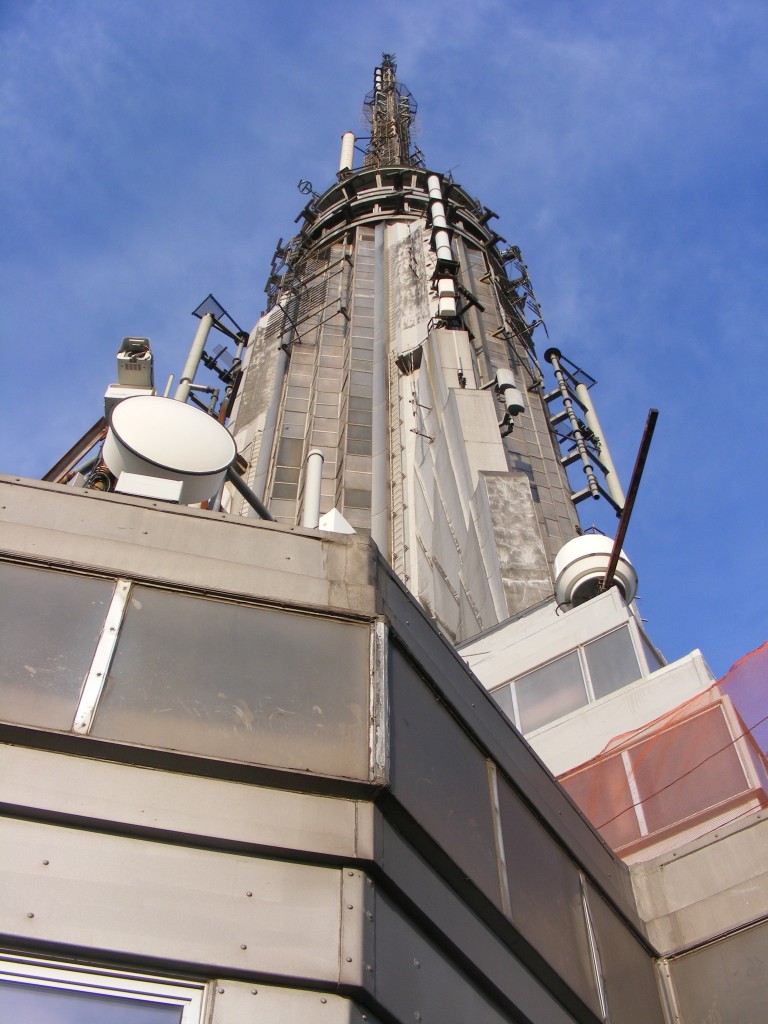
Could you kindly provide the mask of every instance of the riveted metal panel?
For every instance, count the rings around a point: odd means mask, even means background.
[[[340,870],[288,863],[101,834],[20,820],[1,820],[0,865],[6,877],[0,905],[0,930],[10,939],[97,948],[109,955],[128,954],[192,964],[207,972],[213,967],[335,982],[338,977],[340,918]]]
[[[89,567],[120,575],[170,581],[181,585],[263,597],[268,600],[372,615],[375,594],[370,584],[370,541],[356,536],[330,538],[320,533],[237,516],[168,505],[163,502],[0,476],[0,520],[3,525],[3,550],[18,556],[28,555],[35,560]]]
[[[2,744],[0,748],[0,803],[46,815],[67,816],[134,830],[173,832],[218,841],[301,851],[351,858],[360,855],[359,842],[367,850],[370,845],[361,818],[356,801],[298,793],[95,760],[87,758]]]
[[[368,1010],[363,1011],[353,1002],[343,997],[325,992],[285,988],[267,985],[243,983],[224,979],[215,983],[215,994],[210,1024],[365,1024],[378,1024],[378,1019]]]
[[[376,892],[376,947],[375,994],[377,1002],[399,1021],[451,1022],[476,1021],[485,1024],[501,1024],[515,1018],[501,1013],[426,936],[415,927],[388,898]]]
[[[341,912],[340,981],[351,986],[361,986],[372,992],[375,961],[375,948],[374,889],[372,880],[357,869],[347,867],[342,872]]]
[[[565,1024],[574,1020],[541,982],[447,885],[431,867],[378,813],[376,823],[377,845],[377,859],[391,880],[422,912],[453,946],[460,949],[471,961],[479,966],[492,985],[517,1006],[525,1019],[543,1024]]]

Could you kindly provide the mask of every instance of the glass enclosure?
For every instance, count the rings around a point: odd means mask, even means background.
[[[81,690],[94,654],[114,588],[114,581],[0,562],[0,716],[3,720],[56,729],[69,729],[72,724]]]
[[[201,598],[139,586],[134,588],[91,732],[94,736],[314,772],[365,778],[368,767],[368,712],[370,629],[367,625]]]

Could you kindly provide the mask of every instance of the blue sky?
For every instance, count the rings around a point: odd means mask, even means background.
[[[276,240],[295,234],[299,177],[321,190],[334,179],[341,131],[360,128],[362,100],[382,50],[396,52],[400,76],[419,102],[421,147],[431,168],[448,172],[501,216],[495,229],[522,249],[548,325],[550,341],[600,381],[593,394],[620,473],[627,484],[649,406],[661,409],[657,431],[625,548],[636,565],[649,633],[671,660],[699,646],[717,674],[766,638],[768,568],[765,349],[768,182],[768,8],[762,0],[568,3],[549,0],[391,0],[389,4],[198,0],[2,0],[0,92],[2,246],[3,472],[39,477],[100,414],[104,389],[115,376],[114,352],[125,334],[151,337],[159,384],[179,370],[196,325],[189,313],[211,290],[243,326],[251,326],[263,308],[263,289]]]

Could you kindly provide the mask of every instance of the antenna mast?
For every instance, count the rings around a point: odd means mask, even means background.
[[[417,109],[416,102],[408,89],[397,81],[394,55],[385,53],[382,57],[382,64],[374,71],[374,88],[365,98],[364,112],[371,125],[370,141],[364,161],[364,167],[409,166],[420,166],[420,155],[417,151],[411,154],[411,132]]]

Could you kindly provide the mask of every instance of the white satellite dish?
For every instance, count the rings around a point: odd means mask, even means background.
[[[117,477],[125,473],[181,482],[180,504],[193,504],[208,499],[217,491],[236,456],[236,444],[226,428],[206,413],[182,402],[147,395],[128,398],[116,405],[110,413],[110,426],[103,448],[102,456],[110,472]]]

